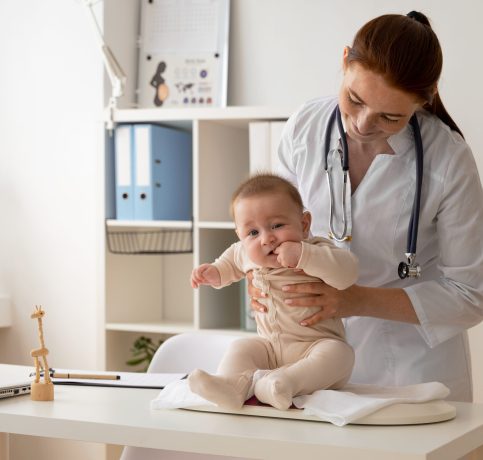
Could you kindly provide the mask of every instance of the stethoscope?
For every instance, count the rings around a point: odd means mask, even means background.
[[[346,196],[349,168],[349,153],[347,140],[338,104],[330,116],[327,127],[325,139],[325,169],[330,198],[329,217],[329,237],[338,242],[345,242],[351,240],[351,236],[348,232],[348,224],[346,200]],[[421,267],[416,261],[416,252],[420,207],[423,172],[423,145],[418,121],[415,113],[410,119],[409,123],[412,127],[414,136],[416,160],[416,191],[413,204],[410,221],[408,227],[406,256],[407,262],[401,262],[398,266],[398,274],[401,279],[408,278],[418,278],[421,274]],[[341,160],[343,175],[342,204],[342,224],[343,228],[341,233],[337,233],[334,228],[334,209],[335,207],[332,178],[331,179],[332,167],[328,167],[328,156],[330,151],[331,131],[336,121],[341,140],[342,148],[342,156]]]

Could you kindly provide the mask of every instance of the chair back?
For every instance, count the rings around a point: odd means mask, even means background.
[[[192,333],[184,333],[173,336],[167,339],[158,349],[153,358],[149,367],[148,372],[180,373],[188,373],[197,368],[199,368],[211,373],[215,373],[223,355],[231,342],[232,342],[240,337],[234,335],[194,332]]]

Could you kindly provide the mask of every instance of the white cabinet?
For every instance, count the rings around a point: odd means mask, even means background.
[[[146,229],[180,228],[184,233],[191,228],[193,235],[193,252],[188,254],[142,255],[120,255],[110,253],[106,247],[106,313],[106,364],[108,368],[123,369],[129,356],[129,348],[138,335],[152,335],[156,338],[193,330],[219,331],[243,334],[240,328],[241,287],[238,283],[220,290],[207,287],[193,290],[190,285],[191,269],[201,263],[213,261],[223,250],[237,239],[229,212],[229,206],[232,194],[238,185],[249,173],[249,123],[253,121],[285,120],[291,114],[289,109],[237,107],[202,109],[150,109],[118,110],[115,114],[115,122],[154,123],[186,129],[192,131],[193,147],[193,222],[127,222],[107,220],[107,231]],[[113,190],[106,190],[109,197]]]

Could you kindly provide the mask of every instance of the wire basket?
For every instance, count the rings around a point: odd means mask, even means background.
[[[122,230],[106,228],[107,246],[110,252],[116,254],[135,254],[144,255],[193,253],[193,234],[192,229],[165,229],[167,228],[152,230]]]

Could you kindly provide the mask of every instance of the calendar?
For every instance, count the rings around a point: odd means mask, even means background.
[[[141,26],[139,46],[138,87],[138,104],[140,108],[171,107],[226,107],[227,89],[229,17],[229,0],[141,0]]]

